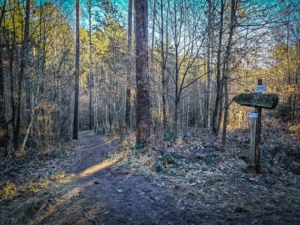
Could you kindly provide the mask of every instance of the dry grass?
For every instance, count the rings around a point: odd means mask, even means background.
[[[0,166],[4,169],[0,173],[1,180],[0,183],[0,224],[37,224],[45,218],[61,207],[58,203],[61,197],[70,191],[75,186],[74,181],[75,176],[71,174],[67,176],[64,170],[81,156],[78,152],[72,150],[77,148],[78,143],[74,142],[71,146],[59,149],[55,149],[52,151],[47,150],[37,155],[27,155],[17,159],[3,159]]]

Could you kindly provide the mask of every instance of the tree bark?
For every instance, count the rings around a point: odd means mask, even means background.
[[[222,146],[225,147],[226,143],[226,136],[228,117],[229,100],[228,91],[228,81],[230,70],[230,62],[231,56],[232,40],[233,36],[236,25],[235,20],[236,20],[235,16],[236,10],[236,0],[231,0],[231,10],[230,27],[228,43],[226,48],[225,61],[225,65],[224,84],[224,89],[225,101],[224,103],[225,107],[223,123],[222,143]]]
[[[22,74],[21,76],[25,78],[25,84],[26,90],[25,90],[27,109],[26,116],[27,121],[27,125],[29,126],[31,119],[32,103],[33,99],[31,99],[32,83],[31,78],[29,72],[29,65],[30,59],[29,54],[30,50],[29,41],[29,34],[30,14],[30,0],[26,0],[25,15],[25,21],[24,40],[24,52],[22,56],[21,72]]]
[[[92,63],[92,28],[91,19],[92,15],[91,10],[91,0],[89,0],[88,5],[89,9],[89,44],[90,48],[89,57],[90,62],[89,80],[89,130],[92,130],[94,126],[94,116],[93,97],[93,82]]]
[[[5,94],[4,77],[4,71],[2,53],[3,46],[2,39],[2,33],[0,30],[0,131],[1,129],[0,138],[0,146],[4,147],[5,148],[5,152],[4,154],[6,157],[7,153],[6,149],[7,147],[7,125],[5,115],[6,111],[5,102],[5,97],[4,92]],[[3,5],[1,10],[0,21],[0,29],[2,29],[2,21],[4,17],[6,4],[6,0],[4,0]]]
[[[130,129],[131,124],[130,120],[131,102],[130,103],[131,95],[131,62],[132,42],[132,0],[129,0],[128,7],[128,35],[127,54],[127,72],[126,83],[127,81],[126,88],[126,107],[125,118],[125,122],[127,129]]]
[[[78,122],[79,112],[78,110],[79,106],[79,65],[80,45],[79,26],[79,0],[76,0],[76,52],[75,71],[75,96],[74,109],[73,128],[73,139],[78,139],[79,126]]]
[[[223,29],[223,22],[224,8],[224,4],[223,0],[221,0],[220,20],[219,40],[218,43],[217,63],[217,72],[216,79],[217,85],[216,89],[217,97],[216,95],[215,105],[212,117],[211,124],[212,122],[211,127],[213,135],[217,136],[219,132],[218,125],[218,120],[220,120],[220,116],[218,119],[218,113],[220,109],[221,111],[220,104],[222,94],[222,90],[221,85],[222,85],[221,76],[221,55],[222,49]]]
[[[207,0],[208,4],[208,23],[207,28],[208,32],[207,41],[207,85],[206,104],[206,125],[208,129],[210,129],[211,117],[211,79],[212,75],[211,60],[212,56],[211,55],[212,35],[212,0]]]
[[[136,57],[136,83],[137,87],[136,116],[136,123],[137,127],[136,134],[136,141],[139,142],[143,140],[147,141],[150,137],[150,107],[149,88],[148,65],[148,0],[134,0],[135,18],[135,22],[136,30],[135,28],[136,46],[136,51],[135,49]]]
[[[161,0],[160,4],[162,5],[160,7],[161,11],[161,51],[162,63],[161,67],[162,79],[162,101],[163,119],[163,128],[164,132],[166,131],[167,127],[166,105],[166,86],[168,81],[166,75],[166,68],[168,53],[168,43],[166,43],[166,51],[164,51],[164,28],[164,22],[163,5],[163,1]],[[167,29],[167,19],[166,21],[166,31]]]
[[[154,0],[153,4],[153,8],[152,25],[152,29],[151,46],[151,66],[151,70],[150,75],[151,73],[151,78],[154,82],[155,78],[154,61],[154,55],[155,37],[155,28],[156,12],[156,8],[157,0]],[[153,99],[152,104],[154,108],[157,108],[157,102],[154,96],[158,95],[157,94],[156,87],[158,85],[153,85]],[[156,124],[157,122],[155,118],[151,119],[153,125],[155,130],[157,124]]]

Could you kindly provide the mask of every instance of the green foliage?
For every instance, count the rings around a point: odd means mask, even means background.
[[[173,141],[178,138],[178,136],[175,132],[171,131],[168,131],[164,133],[164,138],[163,136],[164,141],[169,141],[173,140]]]
[[[174,158],[171,154],[172,153],[167,153],[163,155],[162,159],[168,163],[169,164],[174,164],[175,163],[175,159]]]
[[[137,140],[135,145],[135,149],[141,149],[147,146],[147,141],[143,139],[139,139],[141,140]]]
[[[175,172],[177,171],[173,169],[169,171],[168,174],[170,176],[174,176],[178,173]]]
[[[250,171],[250,170],[249,166],[248,166],[241,168],[241,172],[244,173],[249,173]]]
[[[162,163],[159,161],[158,162],[157,161],[155,165],[156,171],[157,172],[163,172],[164,170]]]
[[[215,158],[218,157],[214,154],[210,154],[212,155],[207,155],[205,158],[205,162],[207,165],[211,165],[215,163]]]

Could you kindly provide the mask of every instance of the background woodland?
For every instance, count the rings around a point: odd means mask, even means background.
[[[1,0],[0,9],[0,141],[1,154],[5,156],[20,153],[32,149],[42,149],[61,141],[68,141],[79,130],[94,129],[99,132],[115,133],[123,138],[129,130],[133,131],[137,129],[136,119],[141,111],[137,111],[136,54],[135,49],[141,47],[136,45],[136,21],[133,1],[114,1],[96,0],[77,1],[77,8],[74,1],[14,0]],[[294,0],[279,0],[262,2],[257,0],[148,0],[148,24],[144,27],[148,32],[148,68],[146,72],[149,108],[148,120],[151,128],[151,138],[190,133],[192,129],[206,128],[217,137],[221,129],[224,138],[228,129],[248,128],[247,112],[249,108],[239,106],[230,99],[238,94],[252,91],[259,78],[268,86],[268,92],[279,94],[279,103],[277,110],[263,111],[263,120],[280,121],[297,126],[299,122],[300,56],[300,5]]]

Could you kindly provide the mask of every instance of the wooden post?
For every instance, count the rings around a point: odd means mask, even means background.
[[[249,161],[249,165],[250,169],[256,169],[257,157],[258,142],[257,127],[257,122],[258,118],[256,118],[250,117],[250,148]],[[252,112],[253,113],[257,112],[257,107],[254,107],[253,105],[251,113]]]
[[[261,120],[262,108],[271,109],[277,108],[278,100],[278,96],[275,94],[262,94],[262,92],[266,92],[266,86],[262,84],[262,79],[258,79],[258,86],[255,87],[255,93],[246,94],[242,94],[236,95],[233,99],[233,101],[241,105],[246,106],[251,106],[253,110],[247,114],[250,119],[250,147],[249,164],[249,168],[254,169],[258,172],[260,171],[260,150],[259,145],[261,141]]]
[[[260,145],[261,141],[261,117],[262,109],[261,107],[257,107],[258,116],[257,125],[258,142]],[[258,79],[258,85],[262,85],[262,79]],[[262,94],[261,92],[258,94]]]
[[[257,107],[258,116],[257,123],[257,129],[256,127],[257,131],[256,130],[257,134],[257,143],[256,152],[255,156],[256,154],[255,163],[256,167],[256,171],[259,172],[260,168],[260,149],[259,145],[261,144],[261,119],[262,109],[261,107]],[[258,79],[258,85],[262,85],[262,79]],[[263,93],[258,93],[261,94]]]

